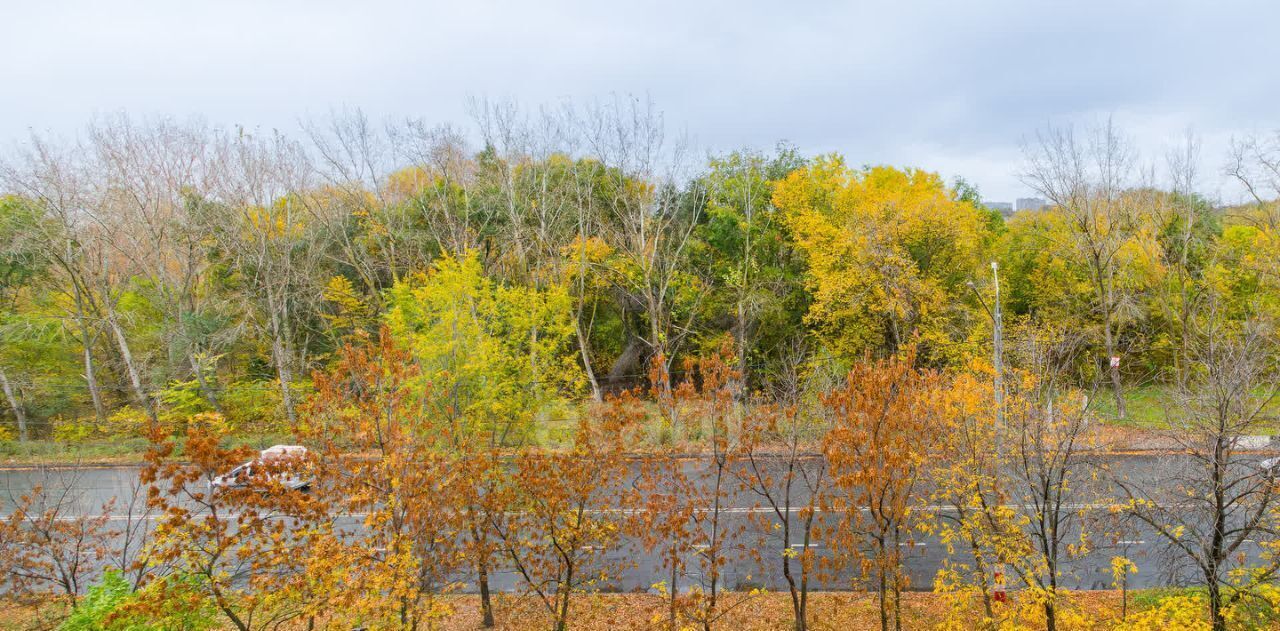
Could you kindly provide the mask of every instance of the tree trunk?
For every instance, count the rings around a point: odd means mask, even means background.
[[[94,408],[96,419],[100,425],[106,422],[106,412],[105,407],[96,377],[96,371],[92,351],[95,336],[90,333],[87,315],[85,311],[85,300],[79,282],[72,280],[73,294],[76,310],[76,318],[80,331],[85,371],[84,377],[86,381]]]
[[[86,341],[84,341],[83,354],[83,358],[85,369],[85,379],[89,389],[97,420],[100,424],[104,424],[106,420],[106,412],[100,389],[96,379],[96,372],[91,349],[91,342],[86,334]]]
[[[754,215],[752,201],[749,196],[745,201],[744,212],[746,223],[744,234],[743,258],[740,270],[741,282],[737,299],[737,333],[736,338],[738,358],[739,383],[735,394],[740,400],[745,399],[747,386],[749,317],[746,303],[750,279],[752,247],[751,234]]]
[[[893,542],[894,546],[891,552],[894,557],[895,562],[892,571],[891,591],[893,610],[893,624],[895,631],[901,631],[901,586],[902,582],[901,577],[901,559],[897,556],[900,552],[902,543],[900,529],[895,521],[893,533]]]
[[[1209,607],[1211,616],[1211,622],[1213,631],[1226,631],[1227,627],[1226,623],[1222,610],[1223,607],[1221,589],[1216,577],[1209,579],[1208,584]]]
[[[989,586],[987,582],[987,576],[994,576],[980,552],[982,543],[978,541],[976,536],[972,535],[967,539],[973,551],[974,562],[974,566],[982,580],[979,583],[979,589],[984,613],[987,619],[994,620],[994,614]]]
[[[623,350],[614,363],[605,379],[606,384],[614,388],[629,386],[628,380],[643,372],[642,364],[645,344],[641,338],[628,331],[627,343]]]
[[[1112,359],[1117,357],[1116,352],[1112,320],[1113,315],[1110,300],[1110,289],[1107,296],[1108,303],[1104,307],[1103,321],[1104,329],[1104,342],[1117,410],[1118,419],[1125,419],[1127,416],[1119,365]]]
[[[664,373],[669,373],[669,365],[673,358],[668,355],[666,331],[661,320],[665,304],[651,293],[648,302],[648,309],[650,336],[650,347],[654,356],[659,357],[664,362],[663,369]],[[665,379],[662,385],[663,396],[671,394],[670,379]]]
[[[879,603],[880,625],[881,631],[889,631],[889,618],[887,604],[887,583],[885,571],[883,568],[879,571],[879,583],[877,587],[877,591]]]
[[[747,351],[748,319],[744,296],[740,294],[737,306],[737,318],[735,335],[736,351],[738,355],[738,377],[734,395],[740,400],[745,400],[747,388],[748,355]]]
[[[477,562],[477,581],[481,603],[482,617],[482,626],[485,628],[491,628],[495,626],[490,590],[487,564],[483,559]]]
[[[783,574],[788,586],[793,609],[794,627],[795,631],[803,631],[804,626],[803,619],[802,608],[796,582],[791,570],[790,556],[791,552],[788,533],[789,528],[784,525],[784,543],[786,547],[783,552]]]
[[[1216,429],[1217,433],[1212,459],[1211,482],[1213,486],[1214,511],[1209,554],[1209,562],[1205,572],[1208,585],[1212,626],[1214,631],[1225,631],[1226,625],[1222,610],[1223,605],[1219,579],[1222,563],[1226,558],[1225,544],[1227,525],[1228,505],[1226,484],[1227,468],[1229,461],[1228,451],[1229,447],[1226,440],[1227,428],[1220,423]]]
[[[593,365],[590,356],[589,341],[583,329],[582,324],[580,320],[576,323],[575,330],[577,335],[578,343],[585,373],[591,387],[593,400],[598,402],[602,400],[602,395],[600,387],[594,371]]]
[[[108,323],[113,333],[128,373],[135,396],[143,408],[153,426],[158,424],[158,417],[150,395],[146,391],[143,385],[140,374],[123,330],[119,323],[114,309],[105,299]]]
[[[714,486],[715,495],[711,509],[711,530],[710,547],[708,551],[712,555],[709,563],[710,585],[710,593],[708,605],[703,623],[704,631],[711,631],[711,623],[715,615],[717,604],[720,573],[719,567],[721,538],[719,529],[721,512],[721,498],[724,469],[724,463],[721,459],[717,464]],[[714,424],[711,432],[717,431]]]
[[[1122,603],[1121,620],[1123,621],[1127,621],[1127,601],[1128,597],[1127,588],[1127,575],[1122,579],[1121,588]]]
[[[801,575],[799,593],[799,605],[797,613],[797,631],[807,631],[807,605],[809,573],[802,561],[801,568]],[[808,548],[812,539],[814,512],[810,510],[804,524],[804,553],[808,553]],[[811,503],[810,508],[813,508]]]
[[[592,393],[594,401],[602,401],[602,395],[599,383],[594,370],[590,355],[590,347],[589,330],[584,329],[582,320],[585,308],[586,296],[585,282],[587,265],[586,258],[584,228],[585,220],[580,209],[578,220],[578,238],[580,246],[578,250],[577,292],[575,310],[575,328],[583,363],[584,369],[592,389]],[[592,320],[593,324],[595,310],[593,305]]]
[[[803,592],[804,588],[798,584],[792,571],[791,556],[791,505],[789,499],[783,503],[786,516],[782,521],[783,531],[783,539],[785,547],[783,557],[783,575],[787,582],[793,608],[793,627],[795,631],[805,631],[806,626],[805,605]],[[807,531],[802,541],[803,547],[806,552],[809,541]],[[802,564],[801,568],[802,576],[804,571]]]
[[[0,385],[14,413],[16,421],[19,438],[20,442],[25,442],[29,439],[28,432],[28,425],[24,407],[18,399],[12,385],[2,367],[0,367]]]
[[[1055,509],[1050,517],[1043,543],[1046,560],[1048,584],[1048,597],[1045,602],[1044,607],[1046,618],[1046,631],[1056,631],[1057,574],[1059,519],[1059,514]],[[1047,500],[1044,505],[1049,506]],[[1046,493],[1044,497],[1049,497]]]
[[[569,610],[572,591],[573,569],[571,564],[567,569],[566,579],[560,590],[562,592],[559,597],[560,601],[556,627],[556,631],[567,631],[568,625]]]
[[[679,630],[678,619],[677,599],[678,589],[677,583],[679,575],[675,559],[679,552],[673,544],[672,557],[672,561],[670,571],[670,597],[668,600],[668,610],[669,630],[674,631]]]
[[[277,301],[272,290],[268,289],[268,298],[269,321],[272,338],[272,353],[275,361],[282,400],[285,415],[291,429],[296,429],[296,420],[291,389],[292,375],[284,333],[285,323],[281,320],[287,317],[287,311],[282,315],[277,307]]]

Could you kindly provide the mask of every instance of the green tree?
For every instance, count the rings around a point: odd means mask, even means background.
[[[759,386],[777,365],[779,352],[803,333],[801,318],[808,298],[803,287],[803,269],[782,214],[772,203],[774,189],[780,180],[804,163],[794,148],[780,146],[772,156],[746,150],[711,159],[701,183],[707,191],[705,208],[690,251],[691,267],[701,272],[710,290],[702,305],[702,320],[707,323],[706,344],[718,344],[726,327],[733,336],[738,353],[738,371],[748,387]]]
[[[44,261],[39,253],[36,232],[39,216],[28,202],[16,196],[0,196],[0,339],[4,340],[3,348],[8,348],[16,342],[11,326],[16,315],[20,292],[44,266]],[[5,367],[13,360],[10,352],[0,352],[0,386],[14,418],[20,440],[28,440],[29,432],[26,405],[22,398],[22,387],[9,375],[14,369]]]

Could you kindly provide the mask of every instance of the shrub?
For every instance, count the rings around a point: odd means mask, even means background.
[[[100,436],[101,429],[92,417],[86,417],[66,419],[60,417],[53,420],[52,438],[58,442],[83,442]]]
[[[1202,597],[1193,593],[1186,593],[1162,597],[1150,608],[1130,615],[1127,620],[1118,624],[1115,628],[1122,631],[1162,631],[1175,629],[1185,631],[1207,631],[1211,628],[1206,615],[1206,603]]]
[[[98,583],[90,587],[86,596],[68,618],[58,627],[59,631],[202,631],[217,628],[216,612],[200,592],[194,578],[173,576],[154,581],[140,591],[134,591],[128,581],[116,570],[108,570]]]

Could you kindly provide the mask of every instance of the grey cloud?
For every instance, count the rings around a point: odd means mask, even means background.
[[[257,2],[105,4],[86,2],[27,3],[3,10],[8,33],[0,45],[0,74],[7,96],[0,103],[0,138],[21,137],[29,127],[72,132],[95,113],[125,110],[141,114],[203,115],[215,123],[290,128],[298,118],[345,106],[360,106],[374,116],[414,116],[460,123],[467,94],[513,97],[527,103],[599,97],[613,92],[647,94],[665,111],[669,122],[709,147],[768,146],[786,138],[807,151],[842,151],[853,162],[909,163],[968,177],[993,198],[1009,199],[1026,193],[1016,178],[1019,140],[1046,124],[1085,122],[1113,115],[1138,121],[1144,151],[1159,153],[1159,137],[1192,125],[1211,138],[1280,126],[1280,85],[1271,66],[1280,56],[1280,40],[1272,34],[1280,9],[1265,3],[1019,2],[836,3],[692,2],[612,3],[590,2]]]

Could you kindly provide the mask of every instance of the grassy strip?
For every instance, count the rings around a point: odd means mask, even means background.
[[[1125,388],[1124,394],[1126,409],[1126,416],[1123,420],[1118,417],[1114,393],[1108,389],[1099,390],[1092,404],[1093,408],[1101,419],[1108,424],[1130,428],[1159,430],[1168,429],[1170,419],[1179,412],[1175,386],[1164,384],[1149,385]],[[1272,401],[1267,411],[1271,417],[1280,419],[1280,400]],[[1280,434],[1280,420],[1278,420],[1275,426],[1261,433],[1267,435]],[[1260,396],[1265,392],[1258,392]]]

